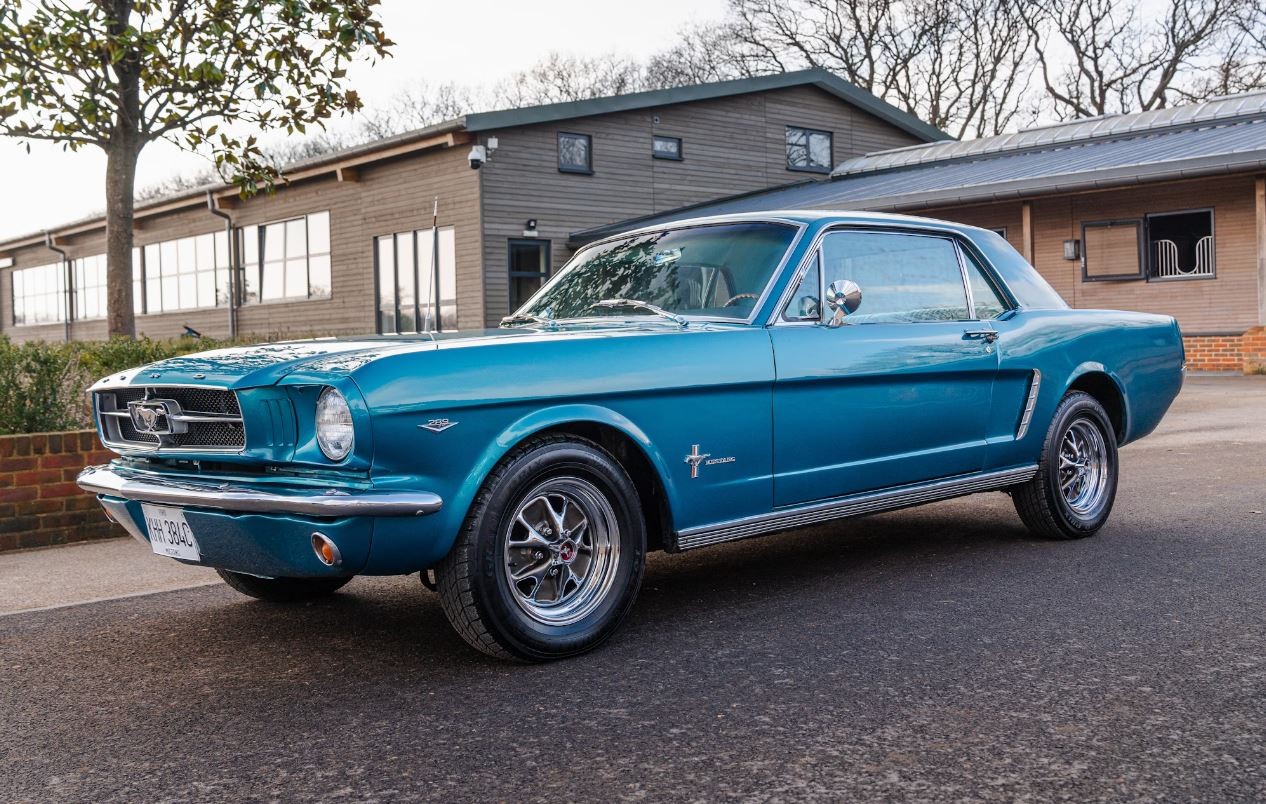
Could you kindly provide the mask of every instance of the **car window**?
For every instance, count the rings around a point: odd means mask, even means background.
[[[965,320],[970,318],[966,293],[955,245],[951,240],[941,237],[891,232],[842,231],[829,233],[824,239],[821,248],[823,269],[827,286],[837,281],[852,280],[862,289],[861,307],[845,318],[845,324],[919,322]]]
[[[993,284],[987,277],[982,267],[975,257],[964,249],[963,253],[966,258],[966,268],[972,293],[976,318],[986,320],[997,318],[1008,309],[1005,303]]]
[[[766,222],[745,222],[675,229],[639,234],[589,247],[579,252],[557,278],[521,307],[520,313],[560,319],[606,316],[624,317],[654,315],[627,304],[604,306],[598,303],[613,300],[645,302],[676,314],[740,320],[748,318],[798,232],[790,225]]]
[[[821,296],[820,273],[820,253],[815,255],[808,269],[798,284],[782,315],[783,321],[818,321],[820,317],[820,302]]]

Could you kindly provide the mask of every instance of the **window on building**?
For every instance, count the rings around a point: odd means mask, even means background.
[[[374,246],[378,307],[378,332],[384,334],[413,333],[438,330],[455,331],[457,327],[455,233],[454,227],[439,227],[437,238],[433,228],[382,236],[374,238]],[[434,276],[437,269],[439,276],[439,327],[435,320]],[[438,238],[438,265],[432,260]]]
[[[559,132],[558,137],[558,169],[562,172],[592,174],[592,140],[590,135]]]
[[[682,138],[654,135],[652,143],[652,157],[659,159],[680,161],[683,159],[682,142]]]
[[[786,127],[786,162],[789,170],[829,173],[833,166],[833,136],[831,132],[797,127]]]
[[[106,315],[106,258],[104,254],[76,259],[72,262],[72,282],[75,320],[84,320],[101,318]]]
[[[1213,210],[1198,210],[1179,212],[1150,214],[1146,216],[1149,266],[1149,276],[1154,279],[1209,278],[1215,277]]]
[[[862,289],[861,307],[844,320],[854,324],[927,322],[965,320],[971,318],[956,246],[952,241],[939,237],[882,232],[846,232],[828,233],[821,247],[824,280],[828,287],[838,280],[852,280]]]
[[[293,219],[243,227],[240,231],[243,268],[244,301],[248,303],[325,298],[331,297],[330,220],[328,212],[320,212]]]
[[[1082,257],[1083,277],[1084,281],[1135,279],[1143,277],[1142,242],[1142,221],[1135,219],[1082,223]]]
[[[64,321],[66,312],[65,286],[65,269],[62,263],[53,263],[34,267],[14,270],[11,275],[12,287],[13,321],[15,325],[44,324]]]
[[[139,269],[144,295],[138,294],[137,267],[134,254],[134,294],[142,298],[141,311],[147,314],[216,307],[228,303],[228,281],[230,258],[227,235],[223,231],[148,244],[143,249]]]
[[[1007,227],[990,227],[989,230],[996,234],[1005,239],[1007,238]]]
[[[550,267],[550,242],[545,240],[510,240],[508,249],[509,283],[509,308],[511,312],[520,308],[534,293],[541,288],[549,275]]]

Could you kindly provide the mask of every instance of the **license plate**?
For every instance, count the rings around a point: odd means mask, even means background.
[[[142,510],[146,523],[152,549],[155,554],[191,561],[200,561],[199,545],[181,509],[142,504]]]

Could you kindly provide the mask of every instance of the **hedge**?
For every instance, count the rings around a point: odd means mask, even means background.
[[[196,339],[187,337],[171,340],[117,337],[105,342],[48,343],[39,341],[13,344],[6,335],[0,335],[0,434],[13,434],[51,432],[93,427],[87,390],[92,383],[106,375],[172,356],[227,346],[234,343],[207,338]]]

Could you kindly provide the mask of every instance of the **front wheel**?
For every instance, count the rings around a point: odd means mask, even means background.
[[[450,553],[436,568],[438,592],[446,617],[466,642],[489,655],[525,661],[541,661],[575,655],[597,646],[614,632],[634,602],[643,574],[646,545],[645,525],[636,489],[628,475],[609,453],[597,444],[575,436],[545,436],[528,441],[508,455],[485,482]]]
[[[267,578],[226,570],[215,570],[228,585],[240,593],[259,599],[272,602],[299,602],[326,596],[333,593],[350,581],[351,577],[321,578]]]
[[[1106,522],[1114,504],[1118,475],[1118,453],[1115,435],[1106,411],[1095,398],[1083,392],[1072,392],[1065,396],[1056,410],[1046,436],[1037,474],[1029,481],[1013,489],[1014,505],[1025,525],[1037,535],[1054,539],[1076,539],[1095,535]]]

